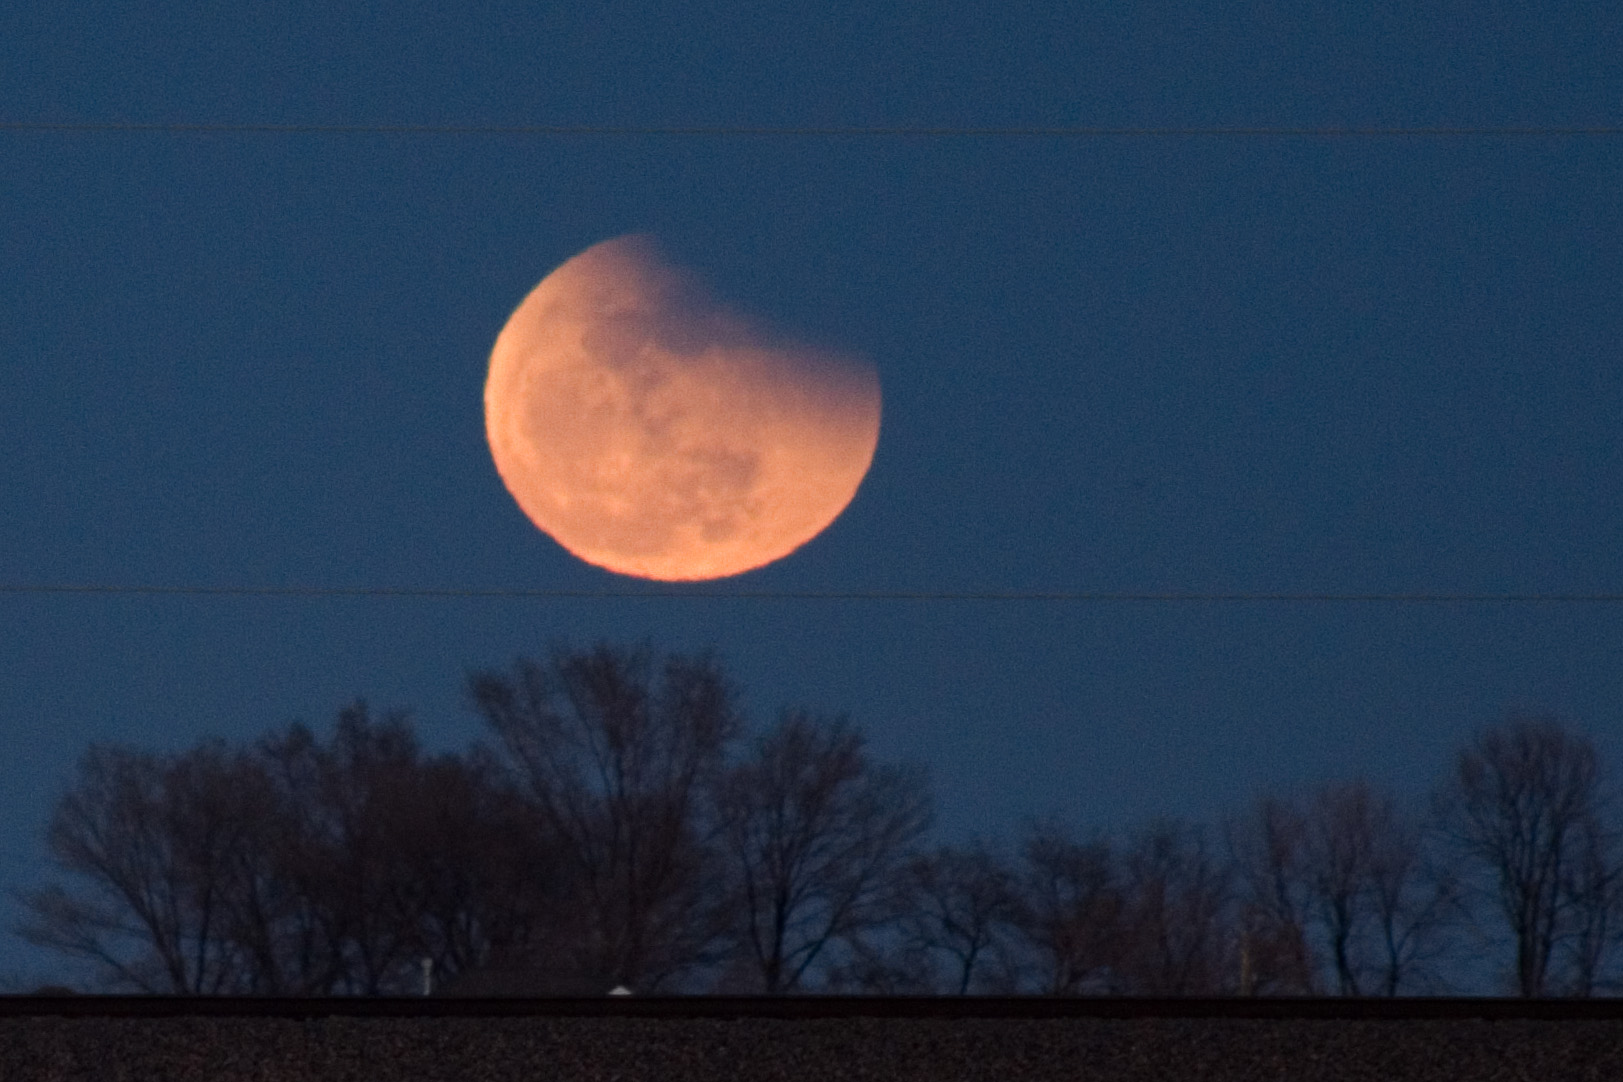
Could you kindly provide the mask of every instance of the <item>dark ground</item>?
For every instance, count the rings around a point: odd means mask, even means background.
[[[1530,1019],[986,1018],[310,1017],[63,1017],[37,1015],[0,1017],[0,1078],[7,1082],[136,1082],[347,1080],[355,1082],[612,1082],[712,1080],[922,1080],[1138,1082],[1151,1079],[1320,1082],[1439,1080],[1558,1082],[1623,1080],[1623,1021]]]

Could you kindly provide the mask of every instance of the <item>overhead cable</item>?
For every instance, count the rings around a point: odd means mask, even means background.
[[[621,589],[423,587],[260,586],[0,583],[0,595],[49,595],[319,599],[330,598],[604,601],[677,600],[799,601],[1121,603],[1198,604],[1216,603],[1490,605],[1623,604],[1623,593],[1545,593],[1258,591],[1063,591],[985,590],[807,590],[735,589],[679,585]]]
[[[724,125],[366,124],[105,121],[0,121],[0,131],[16,133],[102,134],[107,133],[188,135],[375,135],[398,136],[703,137],[871,138],[1155,138],[1178,137],[1369,138],[1554,137],[1598,137],[1623,135],[1623,125],[1431,126],[1113,126],[1047,125],[970,126],[930,125],[806,125],[800,126]]]

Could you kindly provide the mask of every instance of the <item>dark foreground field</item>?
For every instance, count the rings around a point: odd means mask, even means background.
[[[257,1001],[0,997],[0,1079],[197,1082],[348,1080],[359,1082],[674,1082],[726,1080],[946,1080],[1136,1082],[1150,1079],[1319,1082],[1433,1080],[1548,1082],[1623,1080],[1623,1005],[1607,1002],[1418,1001],[1362,1005],[1345,1001],[897,1001],[893,1000]]]

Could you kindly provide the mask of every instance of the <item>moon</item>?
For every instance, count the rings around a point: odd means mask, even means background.
[[[623,575],[663,581],[697,581],[736,575],[784,558],[823,531],[848,506],[869,468],[877,445],[880,416],[879,380],[872,366],[855,358],[781,339],[718,303],[695,276],[667,263],[652,239],[633,235],[606,240],[576,255],[543,279],[515,310],[494,343],[485,390],[486,434],[498,473],[522,511],[534,524],[581,560]]]

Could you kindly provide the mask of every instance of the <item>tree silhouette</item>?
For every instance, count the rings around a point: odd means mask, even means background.
[[[1617,904],[1617,862],[1612,843],[1601,822],[1604,794],[1599,759],[1592,741],[1551,718],[1514,718],[1483,731],[1458,755],[1454,776],[1439,795],[1439,806],[1463,852],[1492,879],[1492,897],[1515,945],[1514,987],[1521,996],[1542,996],[1555,990],[1555,966],[1567,950],[1573,963],[1565,991],[1585,996],[1593,990],[1606,941],[1605,933]]]
[[[158,756],[107,745],[92,746],[81,760],[76,785],[57,805],[46,837],[56,865],[77,890],[58,882],[24,896],[28,919],[21,929],[24,938],[89,963],[110,984],[146,992],[202,994],[242,991],[251,984],[248,961],[230,936],[232,886],[237,876],[236,857],[247,847],[255,813],[263,811],[263,792],[250,765],[213,741],[179,756]]]
[[[25,896],[24,937],[89,963],[109,987],[166,993],[370,994],[419,989],[421,957],[431,957],[445,976],[487,964],[493,953],[546,927],[547,865],[540,833],[520,828],[514,801],[489,772],[456,756],[424,757],[404,715],[374,719],[359,702],[341,712],[328,743],[298,724],[236,752],[215,740],[170,756],[97,745],[84,756],[76,783],[58,804],[47,837],[62,879]]]
[[[1112,847],[1107,840],[1078,841],[1053,819],[1030,824],[1022,844],[1019,876],[1012,923],[1032,961],[1034,991],[1057,995],[1102,994],[1117,991],[1125,905]]]
[[[1292,797],[1264,794],[1214,835],[1198,823],[1161,820],[1115,835],[1079,833],[1055,818],[1031,820],[1013,847],[929,844],[932,798],[919,768],[875,762],[852,720],[790,708],[749,740],[735,690],[715,656],[601,644],[579,649],[561,643],[544,656],[468,677],[469,698],[497,741],[458,753],[426,754],[406,714],[346,705],[324,735],[295,723],[239,748],[215,739],[163,755],[104,743],[88,748],[46,831],[56,874],[22,895],[21,935],[87,967],[92,983],[111,990],[189,994],[370,995],[421,992],[426,959],[434,986],[451,994],[599,994],[620,983],[640,992],[688,991],[1193,995],[1410,994],[1450,987],[1450,965],[1492,956],[1459,950],[1487,921],[1504,927],[1512,986],[1522,996],[1610,992],[1623,898],[1623,854],[1606,776],[1592,741],[1553,719],[1515,718],[1480,731],[1459,753],[1427,816],[1361,780],[1331,781]]]
[[[1255,803],[1249,816],[1228,823],[1227,832],[1233,867],[1240,888],[1239,937],[1239,994],[1312,994],[1317,992],[1316,964],[1308,937],[1310,899],[1304,867],[1309,826],[1301,810],[1288,801],[1266,795]]]
[[[1009,991],[1013,984],[1013,965],[1007,951],[1018,901],[1014,873],[1005,860],[984,842],[977,841],[963,847],[941,846],[915,857],[908,865],[905,880],[905,905],[902,918],[903,948],[946,960],[946,977],[942,991],[962,995],[987,984],[988,961],[997,990]]]
[[[1440,951],[1440,936],[1458,904],[1458,888],[1451,870],[1435,861],[1427,825],[1403,809],[1395,798],[1361,781],[1325,784],[1312,793],[1300,813],[1306,826],[1301,869],[1310,904],[1340,995],[1384,994],[1391,997],[1432,976],[1427,965]]]
[[[755,743],[752,754],[727,773],[722,789],[723,832],[736,886],[735,907],[741,926],[736,939],[753,965],[755,989],[770,994],[800,989],[809,970],[832,944],[853,941],[894,918],[894,884],[912,845],[928,825],[931,813],[927,789],[917,772],[870,763],[861,736],[845,718],[822,720],[801,711],[790,711]]]
[[[732,688],[713,656],[671,654],[657,661],[647,645],[628,649],[600,643],[584,651],[557,645],[544,660],[519,659],[508,672],[485,671],[470,677],[471,698],[496,735],[563,864],[580,933],[565,955],[549,961],[572,976],[600,979],[644,992],[660,990],[713,963],[727,923],[711,885],[723,874],[715,839],[718,823],[712,795],[741,722]]]
[[[1161,996],[1214,995],[1234,988],[1233,873],[1218,856],[1199,827],[1163,819],[1138,835],[1121,853],[1122,928],[1124,939],[1115,974],[1119,988],[1132,994]]]

